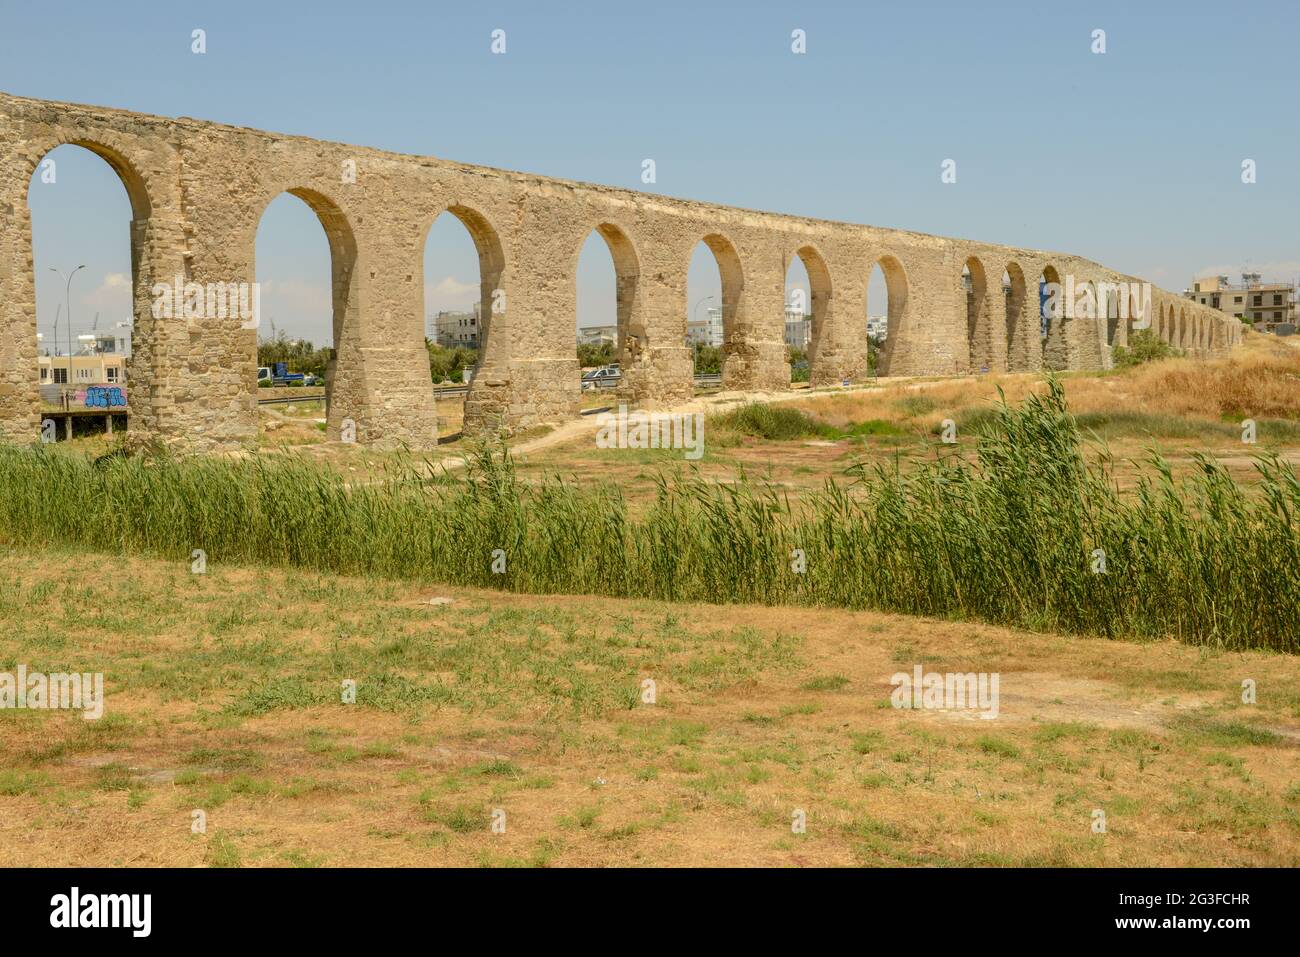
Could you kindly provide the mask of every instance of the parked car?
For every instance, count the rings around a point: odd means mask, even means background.
[[[605,389],[617,387],[621,380],[621,374],[617,362],[588,371],[582,375],[582,387],[584,391],[596,389]]]

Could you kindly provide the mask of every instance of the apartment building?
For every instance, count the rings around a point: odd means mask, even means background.
[[[721,308],[707,308],[707,319],[687,321],[687,343],[691,345],[700,345],[720,347],[724,341],[724,327]]]
[[[476,306],[470,311],[440,311],[433,317],[431,338],[440,346],[447,348],[460,348],[477,349],[479,344],[479,315],[480,307]]]
[[[1204,305],[1210,306],[1272,332],[1277,331],[1278,325],[1295,325],[1297,312],[1296,285],[1285,282],[1263,282],[1260,273],[1242,273],[1241,283],[1231,283],[1226,275],[1195,280],[1191,289],[1184,291],[1185,297]]]

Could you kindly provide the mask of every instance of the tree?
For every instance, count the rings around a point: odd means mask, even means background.
[[[257,356],[259,366],[272,367],[278,362],[284,362],[290,372],[297,372],[318,376],[323,380],[328,363],[334,354],[334,350],[328,347],[316,348],[309,340],[289,340],[281,330],[274,339],[263,339],[258,343]]]
[[[791,366],[791,382],[810,382],[810,367],[805,349],[793,347],[787,347],[787,360]]]
[[[426,338],[426,347],[428,354],[432,381],[438,383],[449,380],[458,384],[463,381],[463,371],[468,368],[472,369],[477,362],[477,350],[462,347],[448,348],[439,345],[431,339]]]
[[[885,336],[868,336],[868,372],[874,375],[877,373],[878,365],[878,359],[880,352],[884,349],[885,340]]]
[[[612,342],[602,342],[598,344],[583,343],[577,344],[577,356],[580,367],[585,368],[597,367],[607,365],[615,361],[614,346]]]
[[[695,375],[716,375],[721,373],[722,363],[722,351],[720,347],[704,345],[695,346],[696,363],[695,368]]]

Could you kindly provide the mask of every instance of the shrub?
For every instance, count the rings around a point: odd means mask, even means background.
[[[835,431],[819,423],[804,411],[781,404],[773,405],[760,402],[751,402],[715,417],[715,423],[743,434],[770,440],[789,440],[807,437],[831,434]]]
[[[1132,367],[1156,360],[1181,356],[1181,352],[1163,340],[1150,329],[1142,329],[1133,331],[1130,337],[1128,347],[1116,346],[1113,351],[1114,366],[1119,369]]]

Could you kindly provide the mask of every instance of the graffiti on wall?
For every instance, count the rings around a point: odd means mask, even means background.
[[[113,409],[126,407],[126,393],[124,388],[119,386],[89,386],[82,392],[77,392],[77,399],[88,409]]]

